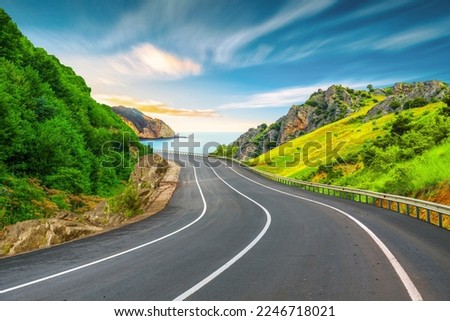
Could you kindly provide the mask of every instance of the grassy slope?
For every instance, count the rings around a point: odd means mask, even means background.
[[[361,161],[345,161],[349,159],[356,160],[365,142],[388,134],[392,123],[396,116],[395,114],[390,114],[369,122],[363,123],[361,119],[374,104],[364,107],[353,115],[318,129],[276,148],[254,160],[258,168],[278,175],[306,180],[319,181],[323,182],[324,174],[317,170],[320,164],[330,165],[341,172],[343,176],[332,178],[329,183],[377,191],[413,196],[448,204],[450,203],[449,187],[450,173],[450,144],[449,140],[424,152],[423,154],[405,162],[392,162],[387,170],[382,171],[365,168]],[[446,106],[441,101],[419,108],[409,110],[401,113],[412,113],[416,121],[426,123],[438,114],[440,108]],[[327,132],[331,133],[333,148],[343,143],[338,155],[342,157],[337,163],[335,159],[327,159],[326,150],[326,140]],[[309,164],[304,155],[304,149],[312,142],[318,142],[323,148],[311,147],[306,157],[316,164]],[[300,155],[300,160],[291,165],[285,163],[292,161],[294,152]]]
[[[286,162],[291,162],[293,159],[293,154],[298,153],[303,157],[304,147],[311,142],[317,142],[323,146],[323,148],[310,148],[308,155],[309,160],[314,161],[318,160],[325,164],[326,160],[326,132],[332,132],[332,143],[334,147],[342,142],[346,143],[340,151],[341,156],[347,155],[358,151],[358,145],[368,139],[372,139],[386,132],[381,125],[383,119],[379,119],[375,123],[371,122],[361,124],[361,116],[363,116],[377,103],[373,102],[362,108],[350,116],[333,123],[324,126],[314,131],[286,143],[256,158],[253,162],[257,164],[258,168],[279,175],[296,178],[303,178],[313,171],[317,170],[317,166],[313,167],[308,166],[307,162],[302,159],[293,166],[286,166]],[[388,115],[386,121],[392,120],[393,115]],[[384,97],[376,97],[381,101]]]

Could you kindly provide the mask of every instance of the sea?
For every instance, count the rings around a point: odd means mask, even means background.
[[[239,137],[243,133],[239,132],[193,132],[187,133],[178,133],[176,138],[164,139],[149,139],[141,140],[141,143],[149,146],[158,151],[168,151],[191,152],[206,155],[216,150],[217,146],[224,144],[228,145]]]

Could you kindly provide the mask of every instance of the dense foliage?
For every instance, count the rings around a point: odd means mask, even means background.
[[[75,74],[71,68],[62,65],[55,56],[48,55],[42,48],[36,48],[21,33],[5,12],[0,8],[0,219],[0,226],[21,220],[46,216],[54,210],[62,208],[73,208],[73,204],[69,201],[73,195],[107,195],[113,193],[122,180],[126,180],[138,155],[145,152],[137,137],[108,106],[97,103],[90,95],[90,90],[83,79]]]

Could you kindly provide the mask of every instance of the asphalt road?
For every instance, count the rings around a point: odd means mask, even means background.
[[[450,300],[450,232],[400,214],[367,205],[304,191],[264,179],[238,166],[230,167],[216,160],[206,161],[196,168],[189,164],[181,170],[179,186],[166,209],[154,216],[136,223],[102,234],[54,247],[0,260],[0,300],[344,300]]]

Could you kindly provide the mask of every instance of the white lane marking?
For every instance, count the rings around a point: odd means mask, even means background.
[[[190,223],[183,227],[171,233],[159,238],[141,245],[137,246],[125,251],[91,262],[83,265],[48,276],[32,281],[9,288],[0,291],[0,295],[6,293],[26,287],[39,283],[61,276],[95,265],[127,254],[148,246],[170,237],[188,228],[203,218],[207,210],[207,204],[202,190],[199,183],[195,167],[193,167],[195,180],[200,193],[201,198],[203,203],[203,210],[200,216],[196,219]]]
[[[210,167],[216,176],[226,185],[231,189],[240,195],[247,199],[261,208],[264,212],[266,216],[266,223],[264,227],[254,240],[235,256],[227,262],[221,267],[207,277],[185,292],[177,297],[172,301],[182,301],[190,296],[206,285],[230,267],[241,258],[255,246],[261,239],[265,234],[269,228],[271,223],[271,216],[268,210],[260,204],[248,196],[239,191],[222,179],[212,167]]]
[[[293,197],[300,199],[323,206],[329,208],[338,212],[344,215],[353,221],[363,229],[374,241],[385,255],[395,270],[407,291],[412,301],[422,301],[423,299],[420,293],[404,269],[396,258],[383,242],[365,225],[363,223],[344,211],[330,205],[293,194],[286,192],[267,186],[249,178],[241,174],[231,167],[228,167],[233,171],[240,176],[256,184],[268,189]]]

